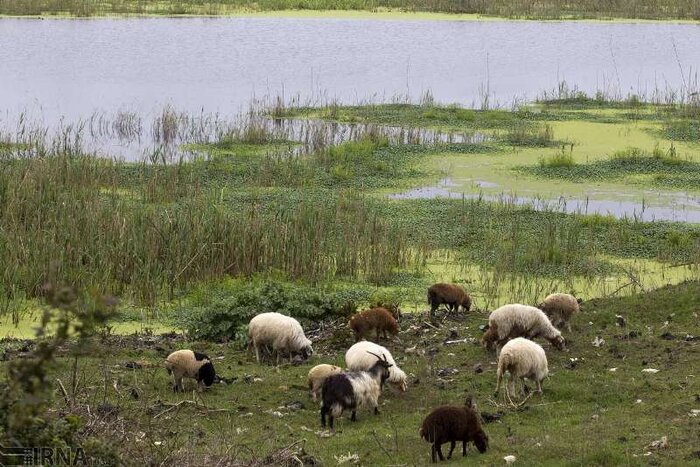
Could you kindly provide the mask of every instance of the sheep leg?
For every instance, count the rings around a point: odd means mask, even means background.
[[[452,455],[453,452],[456,444],[455,440],[451,441],[450,449],[449,453],[447,457],[447,459],[451,459]]]
[[[325,404],[321,406],[321,421],[322,427],[325,427],[326,425],[326,415],[329,411],[329,410]],[[331,416],[331,427],[332,425],[332,414]]]
[[[435,463],[437,462],[436,457],[436,445],[434,444],[432,444],[431,449],[431,459],[433,463]]]
[[[508,382],[508,386],[510,397],[515,397],[516,394],[515,389],[515,379],[511,373],[511,377],[510,377]]]
[[[441,444],[436,444],[436,447],[437,451],[440,461],[444,461],[445,459],[441,450]]]
[[[572,332],[570,323],[568,321],[566,324],[566,328],[569,334],[570,333]]]
[[[541,381],[539,380],[536,381],[537,385],[537,391],[539,394],[543,394],[542,393]]]
[[[499,392],[501,382],[503,375],[500,366],[499,367],[497,370],[497,383],[496,388],[494,393],[494,397],[497,397]]]
[[[256,359],[258,364],[260,364],[260,351],[258,345],[255,343],[253,343],[253,344],[255,348]]]
[[[467,447],[467,442],[468,441],[464,440],[462,442],[462,454],[464,458],[467,454],[467,450],[466,445]]]
[[[356,410],[353,410],[351,414],[351,416],[350,420],[354,422],[356,421]]]

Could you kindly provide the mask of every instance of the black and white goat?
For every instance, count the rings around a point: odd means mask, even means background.
[[[379,414],[378,405],[378,400],[385,382],[389,377],[389,369],[392,365],[384,355],[371,354],[377,357],[377,362],[367,371],[348,372],[331,375],[325,380],[322,389],[321,424],[326,427],[326,415],[329,416],[330,430],[334,429],[334,418],[340,416],[344,410],[352,410],[351,421],[356,421],[356,409],[362,406],[369,406],[374,408],[374,415]]]

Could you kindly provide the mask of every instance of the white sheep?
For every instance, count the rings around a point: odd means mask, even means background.
[[[249,339],[248,348],[254,347],[258,363],[260,363],[260,347],[266,346],[270,345],[277,354],[277,364],[279,365],[281,352],[285,352],[289,354],[290,364],[294,353],[301,353],[304,359],[308,359],[313,352],[311,341],[305,335],[302,327],[296,319],[274,312],[266,312],[258,315],[251,319],[248,328],[248,333]]]
[[[184,391],[182,383],[183,376],[197,380],[199,389],[203,385],[208,387],[213,384],[215,376],[215,370],[208,356],[191,350],[184,349],[173,352],[165,360],[164,366],[173,377],[173,391]]]
[[[333,374],[337,374],[343,371],[340,367],[328,364],[320,364],[313,367],[309,372],[307,378],[309,389],[313,400],[316,401],[317,399],[323,384],[327,377]]]
[[[539,337],[546,339],[559,350],[565,350],[565,341],[560,331],[555,328],[543,311],[535,307],[519,304],[509,304],[494,310],[489,316],[489,326],[482,338],[484,345],[490,349],[495,342],[497,354],[499,350],[508,340],[518,337],[533,339]]]
[[[569,333],[571,331],[570,320],[572,316],[580,311],[579,302],[573,295],[562,293],[554,293],[547,296],[542,303],[537,305],[549,318],[553,325],[560,329],[565,326]]]
[[[502,378],[505,371],[510,374],[508,385],[506,389],[508,396],[514,393],[514,384],[516,378],[534,380],[537,386],[537,390],[541,395],[542,391],[541,383],[548,374],[548,363],[544,349],[538,344],[522,337],[518,337],[506,343],[502,349],[498,360],[497,377],[497,383],[495,393],[496,397],[498,394]]]
[[[396,364],[390,352],[385,348],[379,345],[369,341],[360,341],[349,348],[345,355],[345,359],[347,368],[352,371],[365,371],[370,369],[376,362],[376,357],[373,355],[381,355],[386,356],[388,362],[392,365],[389,370],[390,371],[389,382],[402,391],[407,391],[407,375]]]

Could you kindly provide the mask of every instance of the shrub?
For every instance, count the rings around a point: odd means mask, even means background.
[[[246,336],[246,327],[251,318],[260,313],[273,311],[297,318],[304,323],[314,323],[326,318],[346,317],[355,312],[360,304],[369,302],[370,294],[368,289],[360,287],[329,289],[322,289],[293,283],[268,281],[254,282],[233,281],[207,293],[196,293],[191,297],[189,305],[183,306],[175,310],[174,317],[175,324],[187,331],[190,336],[197,339],[234,340],[244,340]]]

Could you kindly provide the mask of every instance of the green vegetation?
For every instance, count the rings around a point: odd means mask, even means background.
[[[541,160],[539,167],[524,167],[523,171],[544,177],[565,179],[582,183],[594,180],[616,180],[647,185],[651,184],[660,187],[682,189],[700,189],[700,163],[681,159],[676,154],[675,150],[672,145],[668,151],[664,151],[657,147],[650,153],[638,148],[631,148],[613,153],[608,159],[587,164],[576,164],[570,154],[565,153]]]
[[[408,392],[400,394],[385,388],[379,417],[361,409],[354,424],[345,417],[337,421],[337,434],[330,436],[320,428],[318,406],[308,398],[305,375],[311,366],[323,362],[344,365],[343,352],[354,341],[348,329],[329,322],[316,336],[312,361],[299,366],[262,366],[238,346],[186,340],[175,336],[107,336],[98,341],[101,352],[80,358],[75,386],[68,385],[74,371],[72,357],[59,355],[46,374],[46,381],[64,381],[67,396],[54,398],[51,409],[40,413],[49,424],[72,419],[90,427],[82,432],[102,441],[101,450],[85,447],[88,455],[109,460],[106,453],[116,452],[127,464],[233,465],[239,462],[283,464],[294,454],[309,466],[312,458],[324,465],[336,465],[340,457],[357,455],[360,465],[429,464],[430,446],[418,437],[419,423],[431,409],[441,404],[461,404],[468,392],[475,395],[480,411],[500,419],[484,426],[491,439],[489,449],[483,456],[470,448],[467,461],[488,465],[502,463],[503,456],[515,455],[520,463],[552,465],[597,465],[653,463],[677,465],[697,462],[697,418],[691,411],[696,410],[698,345],[697,311],[700,306],[699,282],[690,282],[631,297],[584,301],[582,314],[574,319],[568,352],[559,352],[546,345],[550,371],[542,396],[534,395],[522,409],[512,409],[501,397],[493,398],[495,375],[494,356],[470,341],[445,345],[453,329],[460,338],[478,339],[487,314],[475,312],[457,321],[448,320],[437,330],[422,324],[422,319],[408,315],[402,323],[401,343],[388,343],[400,366],[410,375]],[[169,351],[179,348],[194,348],[213,357],[216,370],[226,381],[200,394],[193,391],[195,381],[186,379],[186,393],[174,394],[162,361]],[[22,342],[4,342],[5,355],[14,365],[25,362],[35,347]],[[654,449],[647,446],[667,435],[668,448]],[[615,326],[616,314],[625,317],[626,327]],[[606,341],[600,348],[590,344],[597,337]],[[659,369],[657,374],[642,373],[645,368]],[[0,367],[7,368],[12,364],[1,361]],[[413,354],[403,352],[416,346]],[[456,369],[453,375],[442,369]]]
[[[693,460],[694,365],[697,359],[700,241],[699,225],[561,212],[558,196],[586,197],[588,185],[641,199],[652,178],[671,200],[681,189],[699,193],[696,143],[665,132],[669,122],[692,121],[696,102],[653,104],[635,98],[616,103],[575,93],[514,110],[473,110],[432,104],[310,108],[274,108],[274,123],[254,114],[212,139],[197,120],[166,109],[150,127],[131,114],[119,115],[115,131],[137,137],[141,128],[153,128],[158,141],[194,152],[193,157],[170,161],[160,146],[145,163],[119,162],[84,153],[80,129],[71,129],[49,141],[41,131],[21,130],[0,147],[0,283],[4,292],[0,305],[14,325],[42,329],[37,340],[0,340],[1,393],[0,442],[41,442],[56,446],[83,444],[94,459],[131,464],[234,465],[237,461],[282,464],[293,456],[335,465],[342,456],[357,455],[361,464],[426,463],[430,450],[416,435],[421,418],[438,403],[461,403],[467,391],[475,394],[482,412],[500,412],[501,422],[487,425],[492,449],[476,460],[491,464],[512,453],[525,463],[557,464],[573,455],[587,464],[639,463],[651,442],[668,435],[670,447],[651,453],[654,462],[676,464]],[[358,423],[341,420],[339,433],[330,437],[318,428],[318,409],[306,398],[305,374],[313,363],[343,364],[344,351],[354,341],[345,324],[355,310],[378,305],[403,308],[402,334],[387,345],[410,376],[408,393],[386,392],[379,418],[360,411]],[[494,358],[477,345],[488,311],[506,302],[536,303],[552,291],[570,291],[587,300],[568,340],[571,353],[548,352],[551,374],[542,399],[534,398],[519,410],[491,398],[495,377]],[[299,318],[314,340],[315,357],[303,366],[263,367],[243,352],[246,321],[261,311],[279,311]],[[161,361],[172,350],[189,347],[209,354],[224,381],[204,393],[173,394]],[[427,324],[425,289],[437,280],[464,283],[475,300],[475,312]],[[457,198],[430,196],[435,186]],[[178,332],[155,337],[151,327]],[[21,436],[13,434],[21,420],[28,428]],[[625,316],[627,327],[615,326],[617,314]],[[589,344],[597,337],[606,340],[601,348]],[[655,375],[640,372],[649,367],[661,370]],[[123,335],[141,325],[141,334]],[[298,119],[287,128],[284,118]]]
[[[526,0],[495,0],[486,2],[478,0],[259,0],[254,2],[249,0],[170,0],[153,2],[141,0],[112,0],[108,1],[86,0],[4,0],[0,5],[0,14],[11,15],[60,15],[87,16],[114,14],[167,15],[225,15],[238,13],[295,10],[305,11],[324,10],[356,10],[370,12],[382,11],[411,12],[423,12],[477,15],[512,18],[539,19],[604,19],[619,18],[642,19],[672,19],[695,20],[700,19],[700,8],[694,0],[630,0],[623,2],[602,2],[595,0],[579,0],[575,2],[560,0],[550,0],[546,2],[534,2]]]

